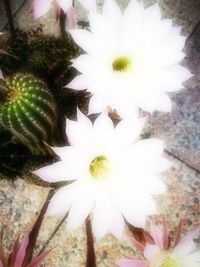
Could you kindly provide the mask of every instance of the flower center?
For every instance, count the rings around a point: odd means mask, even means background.
[[[162,263],[159,267],[179,267],[179,266],[178,262],[171,258],[172,257],[166,256],[168,257],[165,257]]]
[[[20,94],[21,95],[19,91],[20,90],[12,90],[8,93],[8,97],[10,101],[15,101],[18,97],[19,99]]]
[[[124,57],[120,57],[114,60],[112,64],[112,67],[114,71],[119,72],[124,72],[128,70],[131,65],[132,62],[131,62],[130,58],[123,56]]]
[[[94,179],[98,179],[105,178],[109,176],[111,170],[110,166],[110,162],[107,157],[103,156],[100,156],[96,157],[91,161],[89,169],[91,175]]]

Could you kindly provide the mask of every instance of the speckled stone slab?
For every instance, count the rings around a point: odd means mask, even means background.
[[[21,238],[25,232],[30,231],[32,226],[35,221],[40,210],[47,196],[49,189],[39,187],[25,181],[24,179],[18,178],[14,180],[9,180],[3,179],[6,177],[0,177],[0,229],[4,228],[3,229],[4,235],[4,244],[8,249],[12,247],[13,243],[20,234]]]
[[[172,114],[154,113],[148,120],[145,131],[165,141],[166,145],[166,150],[172,153],[176,157],[170,157],[174,164],[172,168],[162,176],[168,187],[167,192],[163,195],[156,198],[156,202],[160,213],[165,215],[172,230],[178,224],[180,219],[184,219],[184,232],[192,228],[194,224],[199,223],[200,213],[200,174],[192,168],[200,171],[200,90],[200,40],[200,28],[197,28],[188,41],[185,50],[187,55],[185,63],[196,76],[186,83],[186,88],[178,93],[171,95],[173,102],[173,110]],[[22,177],[12,181],[0,180],[0,226],[5,225],[5,231],[4,244],[9,249],[13,241],[18,235],[19,231],[23,235],[26,231],[30,229],[36,218],[39,211],[43,204],[48,193],[49,189],[37,186],[29,183]],[[71,233],[67,233],[65,229],[65,223],[63,223],[47,245],[47,248],[56,247],[41,266],[56,267],[62,267],[66,266],[75,267],[80,267],[85,266],[86,256],[86,235],[84,226]],[[159,3],[163,11],[163,16],[173,18],[174,23],[183,27],[183,34],[190,36],[200,17],[200,0],[161,0]],[[136,251],[130,247],[130,245],[126,240],[118,241],[112,235],[108,235],[98,242],[95,242],[95,248],[97,259],[97,267],[115,267],[115,260],[125,255],[129,256],[136,255]],[[18,14],[16,19],[17,25],[24,29],[29,29],[33,27],[37,27],[41,24],[44,25],[44,33],[59,34],[59,27],[55,20],[55,14],[52,7],[49,13],[37,21],[33,21],[31,14],[31,0],[29,0],[22,10]],[[46,217],[39,236],[35,253],[36,254],[41,250],[52,235],[62,218],[54,218]],[[79,20],[86,20],[86,14],[77,1],[76,6]],[[155,0],[144,0],[146,5],[157,2]],[[128,0],[121,0],[120,2],[123,7],[128,3]],[[102,5],[102,1],[98,1],[100,10]],[[155,220],[159,220],[160,216],[155,216]],[[130,231],[125,233],[130,236]]]

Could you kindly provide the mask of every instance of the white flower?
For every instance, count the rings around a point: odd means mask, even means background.
[[[60,157],[61,161],[49,166],[40,169],[34,172],[44,180],[49,182],[53,182],[71,180],[76,180],[71,184],[64,187],[57,192],[51,201],[48,212],[51,215],[64,213],[69,211],[67,226],[68,229],[72,230],[81,225],[90,213],[92,217],[92,225],[95,236],[99,239],[109,232],[113,233],[115,236],[120,237],[123,231],[124,225],[124,221],[123,216],[129,223],[139,227],[144,227],[146,216],[156,213],[156,208],[152,195],[162,193],[166,190],[163,183],[156,175],[170,167],[169,161],[161,156],[163,149],[163,143],[155,139],[150,139],[136,142],[144,123],[144,119],[132,119],[132,121],[122,121],[114,128],[112,121],[104,114],[100,115],[92,125],[91,121],[78,110],[78,121],[73,121],[67,120],[67,125],[66,130],[71,146],[67,146],[62,148],[54,148],[55,153]]]
[[[123,15],[113,0],[106,0],[104,6],[102,15],[90,12],[89,21],[91,32],[79,29],[70,31],[73,38],[78,45],[83,48],[87,54],[82,55],[73,61],[73,65],[81,74],[74,79],[67,87],[78,90],[87,89],[94,94],[90,102],[90,108],[89,113],[93,113],[100,112],[108,106],[116,109],[122,117],[131,113],[139,107],[150,112],[154,110],[167,111],[171,111],[171,102],[166,92],[172,92],[182,88],[182,83],[191,76],[190,72],[179,64],[185,55],[182,51],[186,38],[180,35],[180,27],[172,27],[172,20],[161,19],[161,13],[158,5],[156,4],[144,9],[143,5],[135,0],[131,0]]]
[[[34,8],[34,17],[37,18],[41,17],[42,16],[46,13],[47,13],[51,6],[51,5],[54,0],[33,0]],[[57,3],[62,10],[66,13],[70,10],[73,5],[73,0],[56,0]],[[96,1],[94,0],[79,0],[79,1],[83,6],[83,7],[87,9],[87,10],[94,11],[96,10]]]

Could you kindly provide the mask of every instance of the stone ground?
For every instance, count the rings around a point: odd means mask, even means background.
[[[146,126],[145,132],[150,133],[152,137],[158,137],[166,141],[166,157],[169,157],[174,163],[174,167],[163,175],[164,180],[168,186],[168,191],[163,195],[156,199],[157,204],[161,213],[165,215],[169,224],[173,229],[178,223],[181,217],[184,221],[184,231],[191,229],[193,225],[199,223],[200,213],[200,0],[160,0],[159,3],[163,11],[164,17],[173,18],[174,24],[184,27],[181,32],[189,37],[185,48],[186,58],[184,62],[194,75],[185,85],[185,89],[171,96],[173,103],[173,113],[167,114],[156,112],[150,117]],[[12,244],[13,239],[17,237],[19,232],[22,234],[30,228],[43,204],[48,193],[49,189],[34,185],[28,182],[30,174],[26,173],[15,180],[0,179],[0,226],[4,225],[6,235],[4,242],[7,248]],[[78,267],[85,266],[86,254],[86,238],[84,226],[71,234],[65,232],[65,222],[61,224],[62,218],[45,218],[38,240],[35,253],[39,252],[45,245],[49,248],[54,247],[56,248],[41,266],[56,267],[61,267],[65,266],[74,267]],[[124,255],[133,255],[136,253],[125,240],[118,242],[112,235],[108,235],[103,239],[95,244],[95,248],[97,259],[97,267],[111,267],[115,266],[114,261]],[[59,33],[58,26],[55,21],[53,9],[48,14],[38,21],[31,20],[31,1],[26,1],[18,0],[13,2],[13,11],[15,15],[16,25],[25,29],[43,24],[46,32]],[[0,31],[4,30],[6,23],[6,18],[4,12],[3,5],[0,0]],[[77,3],[78,19],[85,20],[85,13]],[[144,0],[145,4],[149,5],[157,1],[155,0]],[[121,0],[120,2],[124,7],[128,1]],[[99,0],[99,9],[102,4]]]

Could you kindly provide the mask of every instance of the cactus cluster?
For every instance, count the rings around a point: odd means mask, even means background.
[[[55,79],[52,81],[58,80],[60,76],[65,75],[68,71],[70,63],[69,60],[73,58],[78,54],[79,50],[75,45],[70,38],[66,38],[56,37],[49,35],[45,35],[41,34],[41,30],[39,29],[36,31],[25,32],[21,31],[17,31],[15,38],[9,39],[6,45],[8,47],[7,50],[14,57],[9,57],[5,55],[0,55],[0,67],[5,73],[9,75],[16,72],[24,72],[28,71],[44,79],[48,80],[53,77]]]
[[[32,153],[36,155],[44,155],[49,154],[49,149],[44,142],[50,142],[53,135],[53,131],[56,121],[56,108],[54,100],[45,83],[39,79],[30,74],[19,73],[0,81],[0,92],[2,92],[3,98],[0,109],[0,122],[4,127],[8,129],[23,143],[28,146]]]
[[[54,76],[58,76],[65,72],[68,68],[70,63],[69,59],[71,59],[77,52],[74,45],[72,45],[68,39],[57,38],[53,36],[47,36],[41,35],[31,39],[30,44],[30,49],[28,58],[27,63],[27,68],[31,71],[37,74],[51,75],[53,72]]]

